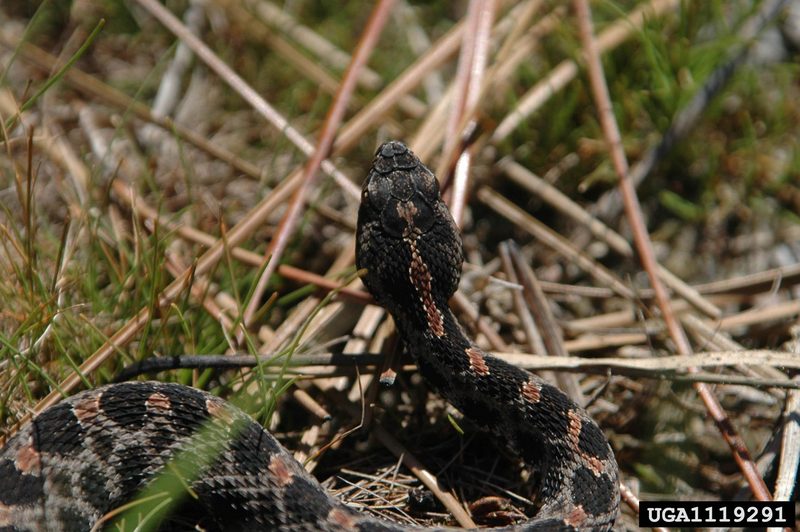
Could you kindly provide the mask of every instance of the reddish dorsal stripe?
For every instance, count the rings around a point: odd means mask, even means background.
[[[291,483],[294,475],[289,467],[280,455],[275,455],[270,459],[270,463],[268,467],[269,471],[273,474],[277,485],[281,487],[285,486]]]
[[[443,337],[445,333],[442,313],[438,308],[433,298],[431,279],[431,275],[427,265],[419,253],[416,244],[416,240],[408,238],[405,240],[409,244],[411,252],[411,262],[409,266],[409,276],[411,284],[415,287],[424,311],[429,330],[437,337]]]
[[[523,397],[529,402],[533,404],[538,403],[541,398],[541,385],[537,383],[532,381],[527,381],[522,387],[521,393]]]
[[[31,440],[29,439],[28,443],[20,447],[17,452],[15,463],[16,468],[21,472],[29,474],[36,474],[39,470],[41,466],[40,453],[35,450]]]
[[[581,418],[578,413],[574,410],[570,410],[568,413],[569,424],[568,433],[568,437],[573,447],[577,448],[580,437],[581,430],[582,426],[582,422]]]
[[[167,411],[171,409],[171,402],[168,396],[164,394],[159,392],[155,392],[148,397],[145,403],[147,408],[151,410],[156,410]]]
[[[568,415],[569,421],[568,438],[576,453],[582,458],[586,465],[597,477],[604,473],[605,467],[603,461],[597,457],[582,451],[579,445],[580,437],[583,425],[583,421],[578,411],[574,410],[569,410]]]
[[[583,524],[587,517],[586,513],[582,506],[580,504],[574,508],[569,513],[564,520],[565,524],[576,528],[580,528]]]
[[[73,409],[74,414],[79,423],[84,424],[92,421],[97,416],[100,409],[100,394],[90,394],[74,404]]]
[[[397,212],[399,217],[405,220],[407,225],[404,229],[403,234],[404,237],[408,237],[414,230],[414,221],[413,217],[419,212],[415,204],[410,201],[404,201],[397,204]]]
[[[490,371],[480,350],[474,347],[470,347],[466,349],[466,353],[469,359],[470,368],[479,376],[489,376]]]
[[[13,521],[12,520],[15,510],[13,506],[8,506],[0,503],[0,526],[5,527],[9,527],[13,525]]]
[[[330,522],[335,524],[338,529],[347,531],[356,530],[354,517],[350,514],[340,508],[334,507],[329,513],[327,517]]]
[[[211,417],[218,419],[225,423],[231,423],[233,420],[233,416],[223,401],[217,398],[208,398],[206,401],[206,410]]]
[[[604,462],[598,458],[594,456],[589,455],[582,451],[581,455],[584,459],[588,468],[598,477],[602,475],[606,470]]]

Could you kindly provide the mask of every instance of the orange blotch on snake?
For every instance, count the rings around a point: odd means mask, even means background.
[[[565,524],[576,528],[580,528],[583,524],[587,517],[587,515],[585,511],[581,505],[578,505],[568,514],[564,520]]]
[[[294,474],[281,456],[276,455],[271,458],[268,468],[273,475],[278,486],[283,487],[291,483]]]
[[[90,394],[85,398],[75,403],[73,409],[74,414],[80,424],[89,422],[95,418],[100,410],[100,398],[101,394]]]
[[[571,409],[568,413],[569,422],[568,431],[568,438],[576,453],[578,453],[585,463],[585,464],[596,476],[600,476],[604,471],[604,464],[599,458],[581,450],[579,443],[583,425],[583,421],[578,412]]]
[[[328,514],[327,518],[330,522],[335,523],[340,530],[356,530],[355,525],[355,520],[352,515],[341,509],[334,507]]]
[[[23,473],[34,474],[38,472],[41,466],[40,453],[33,448],[32,442],[29,442],[25,445],[20,447],[17,453],[15,463],[17,469]]]
[[[409,275],[410,281],[415,288],[418,294],[424,310],[428,327],[433,334],[438,337],[443,337],[445,333],[442,313],[438,308],[433,298],[430,272],[425,262],[418,251],[415,240],[407,239],[411,252],[411,262],[409,268]]]
[[[481,351],[474,347],[470,347],[466,349],[466,353],[469,359],[470,368],[479,376],[488,376],[490,372]]]
[[[150,410],[156,410],[167,411],[171,409],[171,402],[168,396],[164,394],[159,392],[155,392],[148,397],[145,403],[146,407]]]
[[[524,398],[529,402],[533,404],[538,403],[541,398],[541,385],[531,381],[527,381],[522,387],[521,393]]]

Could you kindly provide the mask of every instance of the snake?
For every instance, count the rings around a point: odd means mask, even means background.
[[[148,485],[164,478],[177,479],[178,492],[160,529],[328,531],[383,532],[409,530],[407,526],[354,510],[332,496],[255,420],[230,403],[205,391],[174,383],[134,380],[83,391],[44,410],[12,436],[0,451],[0,531],[83,531],[108,527],[124,508],[134,508]],[[426,381],[462,414],[495,435],[532,470],[538,510],[531,518],[497,530],[611,530],[619,513],[618,466],[606,436],[590,415],[557,387],[482,350],[470,340],[447,303],[459,285],[464,256],[460,233],[442,197],[434,174],[399,140],[381,144],[363,185],[356,232],[356,266],[366,271],[361,279],[375,300],[391,313],[398,333]]]

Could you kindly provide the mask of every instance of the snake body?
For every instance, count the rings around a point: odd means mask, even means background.
[[[116,508],[130,502],[162,469],[180,480],[188,493],[171,512],[169,530],[182,525],[210,530],[397,531],[408,528],[356,512],[331,497],[267,431],[241,411],[212,395],[186,386],[152,382],[126,382],[82,392],[44,411],[15,435],[0,452],[0,530],[89,530]],[[357,228],[356,263],[367,271],[363,281],[376,300],[390,310],[404,343],[425,378],[443,397],[477,423],[486,427],[540,472],[538,499],[540,507],[535,517],[505,530],[576,529],[610,530],[619,512],[618,469],[612,450],[598,425],[560,390],[533,375],[485,353],[468,339],[447,304],[459,282],[463,257],[459,232],[440,196],[436,178],[403,143],[391,141],[381,145],[364,184]]]

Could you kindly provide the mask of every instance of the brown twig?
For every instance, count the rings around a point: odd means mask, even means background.
[[[467,31],[463,33],[463,39],[456,77],[454,97],[451,101],[450,113],[445,130],[445,140],[441,159],[437,172],[439,179],[446,181],[450,169],[449,164],[452,159],[456,159],[453,185],[449,206],[456,224],[460,227],[465,203],[471,156],[470,150],[461,148],[462,140],[475,126],[474,114],[478,102],[487,62],[493,16],[496,7],[494,0],[471,0],[468,8],[466,24]]]
[[[316,148],[305,169],[301,185],[294,194],[275,236],[270,243],[266,255],[266,265],[244,312],[243,320],[246,327],[250,325],[252,317],[259,305],[260,299],[272,274],[275,270],[292,235],[305,203],[307,196],[317,179],[317,172],[333,145],[334,137],[346,110],[348,102],[355,88],[359,73],[366,63],[385,23],[388,19],[390,10],[394,0],[381,0],[373,10],[334,100],[323,125]]]
[[[595,42],[589,5],[587,0],[574,0],[575,7],[586,59],[589,77],[603,132],[609,147],[612,162],[617,175],[627,218],[631,226],[637,251],[653,288],[656,301],[668,331],[680,354],[686,356],[692,354],[692,348],[670,305],[669,297],[658,275],[658,268],[635,189],[628,176],[628,165],[622,147],[621,135],[614,116],[597,46]],[[733,426],[730,420],[708,387],[702,383],[696,383],[695,388],[731,449],[734,457],[758,500],[771,500],[771,496],[752,459],[744,441]]]
[[[529,370],[556,370],[562,372],[588,373],[622,375],[656,379],[702,381],[706,379],[710,382],[725,384],[744,384],[752,386],[775,386],[796,390],[800,385],[797,381],[785,377],[779,378],[741,377],[730,374],[690,372],[691,368],[715,369],[740,366],[800,369],[800,361],[790,353],[764,350],[703,351],[690,356],[677,355],[652,358],[603,357],[589,358],[570,356],[551,356],[547,354],[494,352],[495,356],[507,362]],[[269,365],[276,366],[275,371],[279,374],[288,372],[302,375],[328,376],[333,371],[340,373],[342,369],[357,365],[363,369],[379,366],[386,361],[385,355],[375,354],[370,350],[361,352],[298,354],[293,354],[289,367],[283,368],[284,357],[273,354],[255,356],[233,353],[229,354],[179,355],[148,358],[133,364],[119,373],[118,380],[125,380],[140,374],[184,368],[243,368],[264,364],[267,372]],[[402,365],[398,371],[416,371],[415,365]]]
[[[568,352],[564,344],[562,331],[557,324],[548,302],[532,269],[523,259],[517,246],[512,242],[505,243],[516,274],[523,288],[523,293],[527,306],[531,310],[542,337],[548,356],[567,356]],[[559,379],[559,383],[568,393],[570,397],[580,405],[585,405],[586,401],[583,392],[574,377],[570,375]]]
[[[375,124],[380,120],[407,94],[416,88],[423,80],[425,76],[443,63],[457,50],[464,27],[464,23],[459,23],[437,41],[426,54],[418,59],[393,81],[363,109],[344,126],[335,141],[333,150],[334,154],[342,154],[348,150]],[[418,156],[425,159],[424,154],[415,150]]]
[[[620,492],[621,498],[637,515],[639,512],[640,506],[638,497],[624,484],[620,482]],[[668,530],[660,527],[655,527],[651,529],[655,532],[668,532]]]

